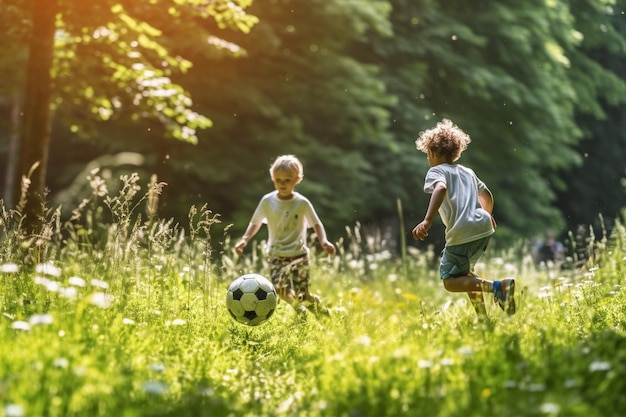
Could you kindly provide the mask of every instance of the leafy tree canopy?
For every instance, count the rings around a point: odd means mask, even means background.
[[[102,1],[98,5],[58,0],[63,7],[55,66],[56,124],[99,139],[90,143],[89,158],[130,150],[144,154],[145,178],[155,171],[167,184],[162,201],[163,214],[183,218],[192,203],[204,202],[242,230],[261,195],[271,189],[267,168],[276,155],[295,152],[305,163],[305,180],[298,189],[313,199],[330,231],[336,235],[356,221],[377,223],[397,219],[396,199],[401,199],[408,221],[420,221],[428,201],[420,187],[428,164],[413,146],[418,133],[448,116],[472,136],[473,142],[461,161],[473,167],[494,191],[501,238],[538,234],[547,227],[558,229],[566,223],[561,197],[576,188],[569,171],[584,161],[580,140],[595,140],[598,123],[612,123],[614,109],[626,97],[623,71],[624,35],[619,29],[620,2],[602,0],[473,2],[469,14],[467,2],[430,0],[346,1],[335,0],[243,2],[167,1]],[[75,136],[57,130],[57,150],[79,145]],[[50,182],[59,188],[81,169],[77,166]],[[609,126],[607,136],[623,142],[624,134]],[[58,165],[69,158],[60,152],[52,156]],[[109,119],[106,123],[88,125],[84,120]],[[173,135],[184,141],[166,140]]]
[[[120,114],[135,120],[147,117],[160,120],[165,127],[165,132],[175,138],[197,144],[197,130],[211,126],[210,119],[193,110],[190,93],[172,80],[173,75],[187,72],[193,64],[186,57],[171,52],[173,42],[183,36],[191,36],[193,41],[211,48],[222,50],[227,41],[216,35],[220,30],[231,29],[249,32],[259,19],[245,12],[251,1],[216,1],[180,0],[126,1],[108,0],[99,2],[61,1],[59,34],[57,38],[54,78],[58,93],[54,106],[69,105],[75,111],[63,113],[73,117],[68,121],[72,132],[81,132],[87,112],[98,119],[107,120]],[[213,24],[206,23],[209,18]]]

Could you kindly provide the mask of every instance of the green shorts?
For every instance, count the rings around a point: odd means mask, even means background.
[[[447,246],[443,249],[441,258],[440,269],[440,273],[441,279],[446,279],[452,277],[466,276],[473,269],[474,265],[486,250],[491,236],[459,245]]]

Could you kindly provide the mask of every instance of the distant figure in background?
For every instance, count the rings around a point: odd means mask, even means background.
[[[543,241],[541,241],[535,246],[533,254],[536,264],[540,265],[542,264],[546,265],[555,264],[562,262],[564,258],[564,247],[562,243],[555,239],[554,233],[550,230],[548,230]]]

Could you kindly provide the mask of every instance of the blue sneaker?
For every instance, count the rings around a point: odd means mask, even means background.
[[[511,278],[493,282],[494,301],[509,315],[513,315],[516,311],[515,298],[514,300],[515,284],[515,280]]]

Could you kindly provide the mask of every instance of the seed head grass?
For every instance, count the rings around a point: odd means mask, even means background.
[[[554,265],[536,266],[520,247],[486,254],[475,271],[487,279],[517,278],[517,313],[509,318],[486,293],[487,317],[478,318],[465,294],[446,293],[438,277],[437,255],[432,248],[403,247],[404,256],[393,255],[379,236],[366,236],[358,222],[338,239],[339,252],[334,258],[313,249],[311,257],[312,289],[330,309],[330,317],[310,315],[304,320],[282,301],[269,321],[255,328],[239,324],[230,317],[225,305],[226,288],[238,276],[252,272],[267,276],[269,267],[263,255],[264,242],[254,242],[244,257],[235,255],[227,227],[216,233],[221,218],[206,207],[191,207],[187,226],[158,218],[155,202],[162,186],[152,177],[143,196],[138,176],[124,176],[112,197],[95,170],[89,180],[94,192],[64,220],[60,210],[50,210],[44,239],[26,235],[21,229],[20,213],[2,207],[0,229],[0,405],[5,416],[239,416],[358,417],[407,416],[618,416],[626,406],[626,295],[623,289],[626,258],[626,232],[619,222],[608,237],[582,236],[588,256],[579,251],[567,269]]]

